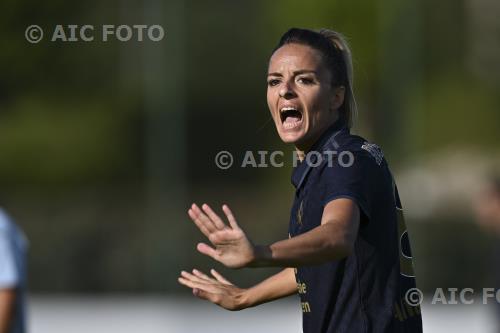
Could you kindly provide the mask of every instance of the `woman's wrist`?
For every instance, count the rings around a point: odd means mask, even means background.
[[[272,261],[272,252],[270,246],[264,245],[256,245],[255,247],[254,245],[253,257],[252,259],[248,265],[248,267],[263,267],[270,266],[270,265]]]
[[[242,288],[241,293],[237,299],[237,310],[241,310],[254,306],[254,301],[252,296],[252,292],[251,288],[247,288],[249,289],[243,289]]]
[[[251,287],[243,290],[238,302],[240,310],[253,307],[263,303],[267,301],[264,296],[261,283]]]

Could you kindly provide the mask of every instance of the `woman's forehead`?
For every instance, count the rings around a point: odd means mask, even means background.
[[[293,44],[286,44],[275,51],[271,57],[269,64],[269,73],[291,69],[302,70],[316,70],[323,65],[321,52],[306,45],[291,43]]]

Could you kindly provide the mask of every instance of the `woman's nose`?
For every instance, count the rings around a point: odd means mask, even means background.
[[[294,93],[293,89],[289,83],[284,83],[279,92],[280,97],[286,98],[290,98],[295,96],[295,91]]]

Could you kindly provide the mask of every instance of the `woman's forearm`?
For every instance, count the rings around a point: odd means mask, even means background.
[[[349,256],[353,250],[359,229],[360,217],[359,209],[356,203],[349,199],[341,198],[329,202],[325,207],[323,211],[322,222],[318,227],[294,237],[274,243],[269,246],[258,246],[255,248],[254,255],[249,265],[254,267],[265,266],[296,267],[319,264],[334,260],[338,260]]]
[[[268,246],[257,246],[255,259],[250,266],[259,267],[265,267],[274,266],[287,267],[291,266],[296,267],[307,265],[321,264],[328,261],[341,259],[349,255],[352,250],[352,246],[353,242],[347,237],[332,223],[326,223],[315,228],[308,232],[292,238],[276,242]]]
[[[258,284],[246,290],[245,295],[243,298],[243,306],[244,308],[256,306],[260,304],[268,302],[294,294],[297,292],[297,288],[294,270],[293,268],[286,268]]]

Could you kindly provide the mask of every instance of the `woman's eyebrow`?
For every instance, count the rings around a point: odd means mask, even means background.
[[[311,70],[306,69],[302,70],[294,71],[294,75],[306,74],[309,73],[316,74],[318,73],[314,70]]]
[[[301,70],[298,70],[293,72],[294,77],[295,76],[297,75],[311,73],[316,75],[318,73],[314,70],[305,69]],[[267,76],[275,76],[280,77],[284,76],[281,73],[277,72],[271,72],[273,73],[268,73]]]

